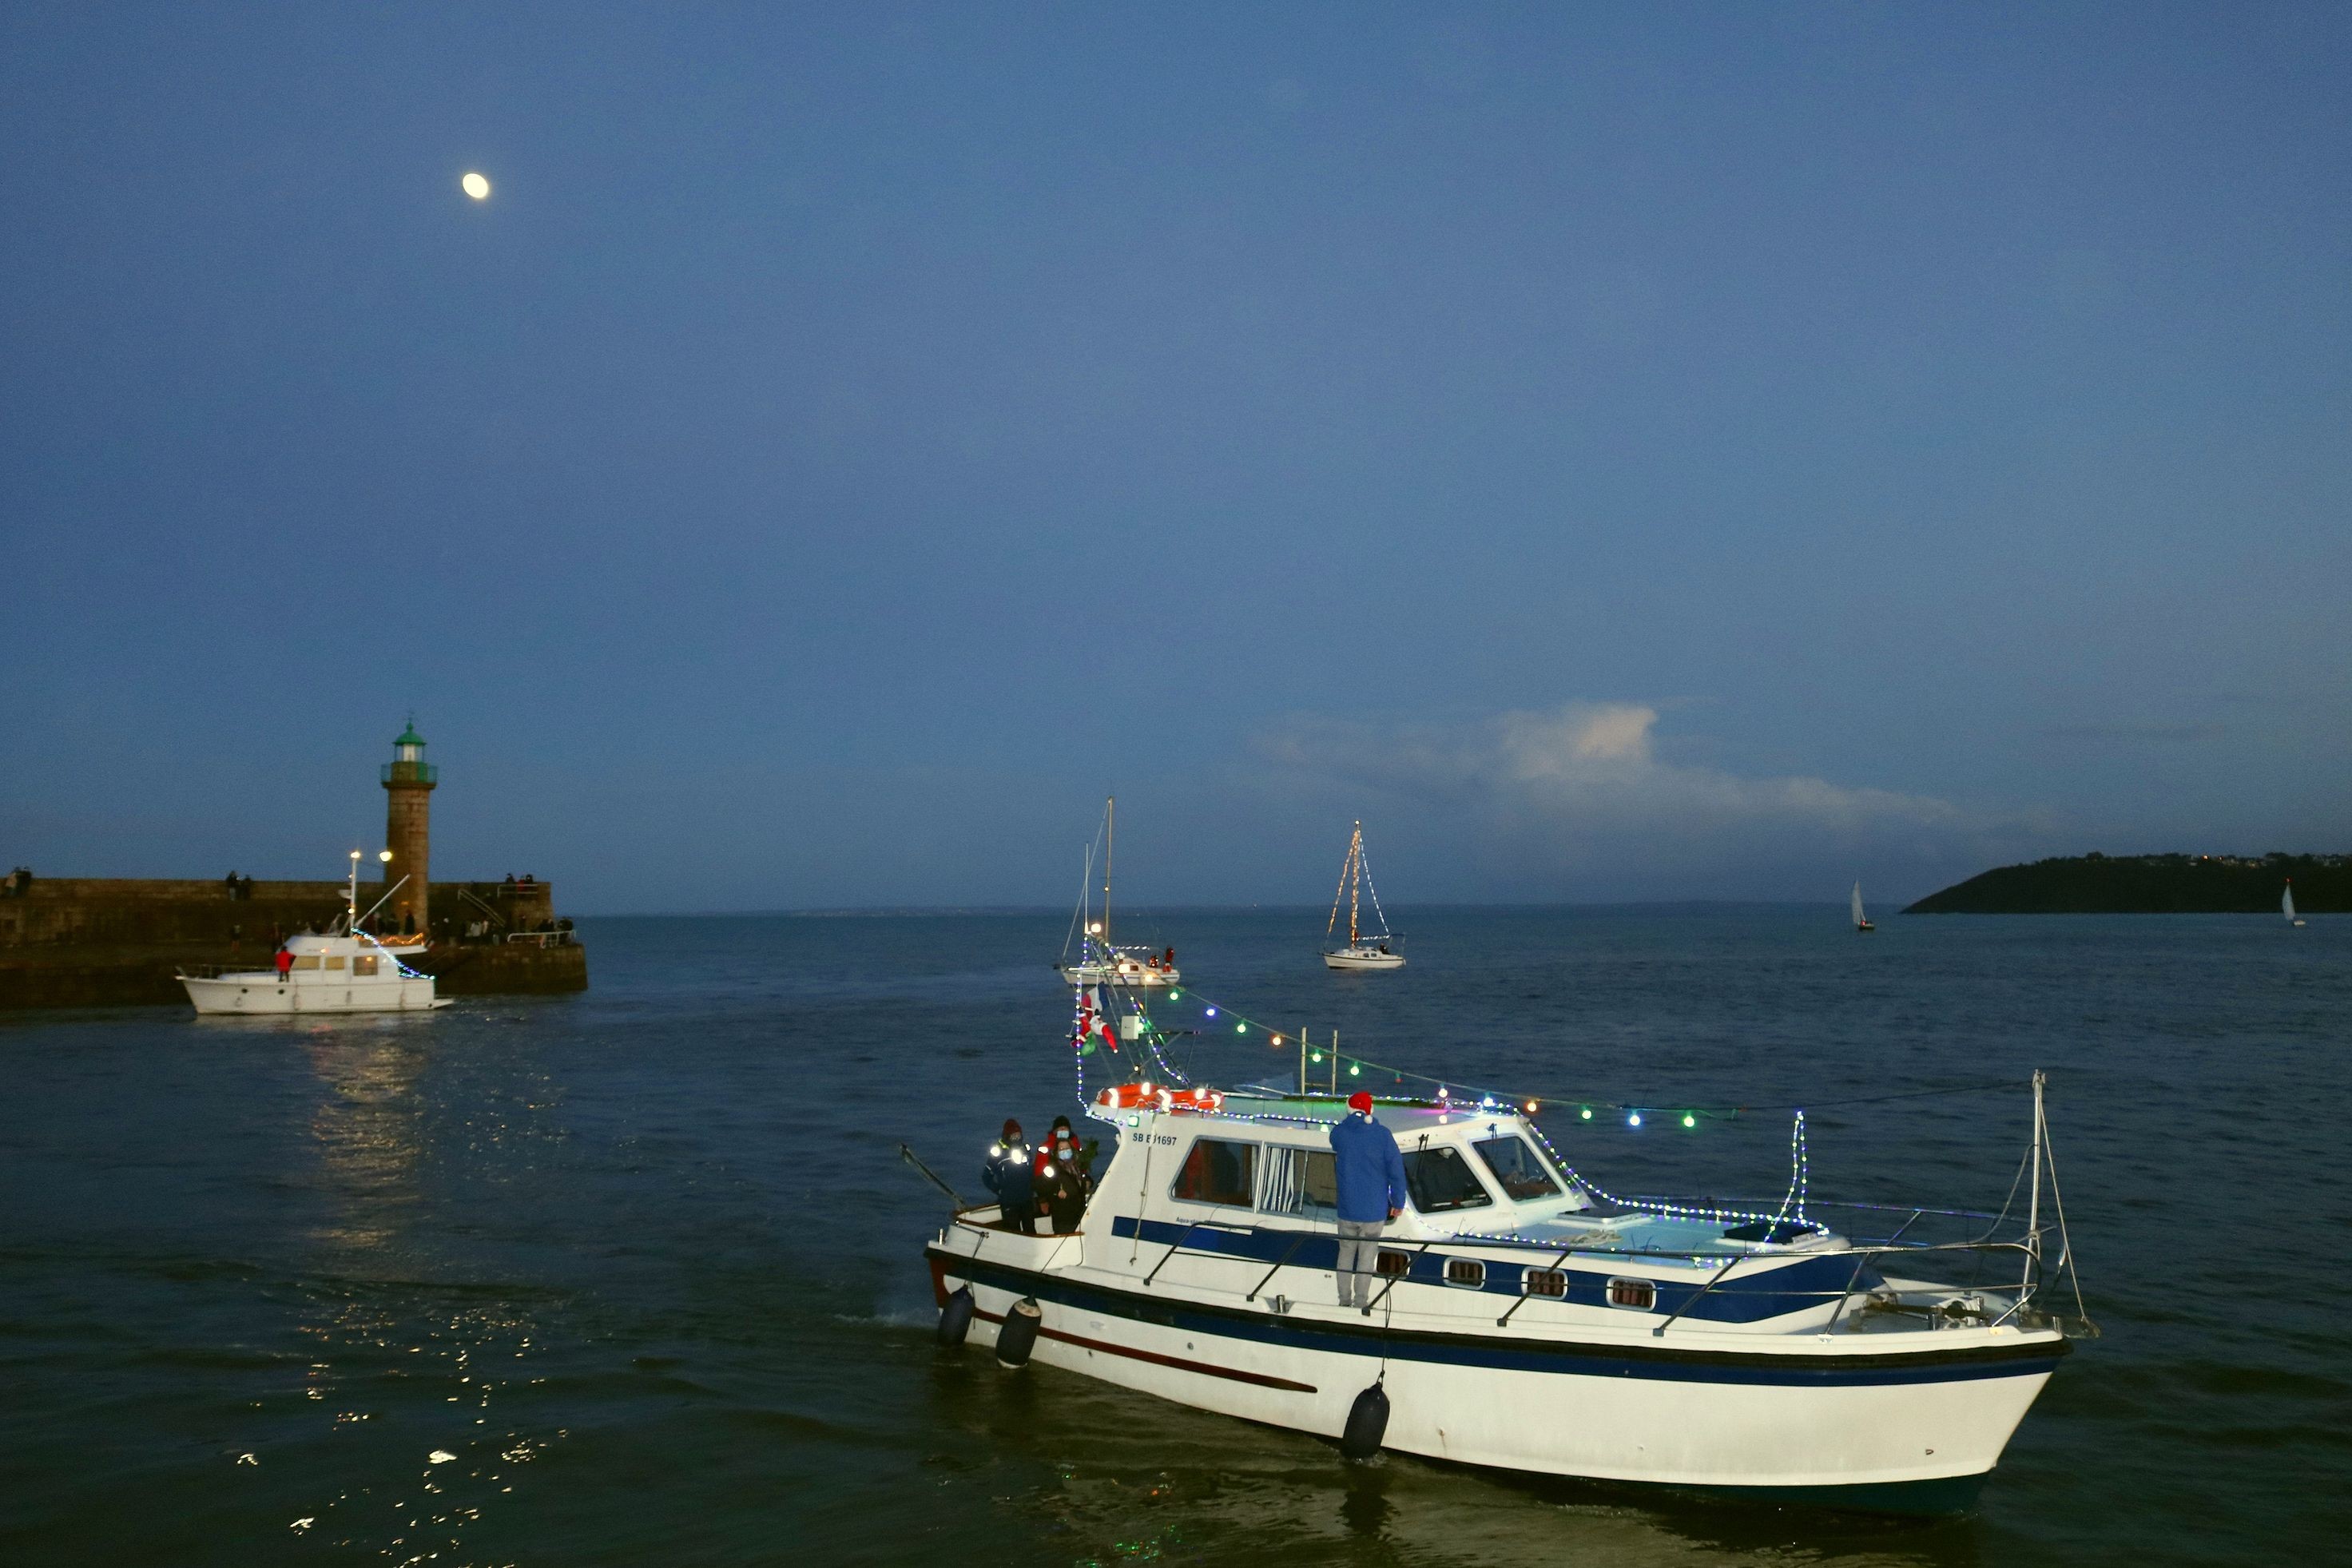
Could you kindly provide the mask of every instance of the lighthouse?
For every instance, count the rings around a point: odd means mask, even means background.
[[[391,893],[381,918],[383,929],[422,934],[429,933],[429,795],[437,784],[436,768],[424,760],[425,742],[415,731],[412,716],[404,731],[394,740],[394,759],[382,767],[382,782],[388,794],[386,841],[389,857],[385,862],[384,882]]]

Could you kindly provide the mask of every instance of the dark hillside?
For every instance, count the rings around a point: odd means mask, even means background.
[[[2160,913],[2278,913],[2282,890],[2292,877],[2298,914],[2338,913],[2352,909],[2352,856],[2271,854],[2261,858],[2172,854],[2113,857],[2095,852],[1997,868],[1922,899],[1906,909],[1906,914]]]

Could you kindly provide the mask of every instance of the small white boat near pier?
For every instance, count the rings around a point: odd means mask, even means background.
[[[420,953],[425,945],[423,936],[379,938],[362,929],[356,904],[358,852],[354,851],[341,932],[296,935],[283,945],[291,960],[285,971],[184,967],[176,973],[198,1014],[268,1015],[423,1011],[449,1006],[436,996],[435,977],[407,967],[401,955]]]

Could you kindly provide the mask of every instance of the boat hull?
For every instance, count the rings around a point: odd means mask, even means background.
[[[1323,954],[1327,967],[1336,970],[1386,970],[1402,968],[1407,960],[1401,953],[1344,949]]]
[[[1952,1354],[1869,1354],[1684,1349],[1672,1343],[1580,1343],[1496,1333],[1395,1332],[1337,1309],[1275,1312],[1266,1301],[1231,1309],[1110,1285],[1070,1271],[992,1265],[935,1247],[929,1256],[940,1298],[968,1283],[976,1296],[971,1338],[991,1346],[1006,1311],[1024,1295],[1039,1301],[1044,1320],[1033,1359],[1179,1403],[1335,1438],[1360,1391],[1383,1379],[1391,1412],[1382,1447],[1434,1459],[1525,1473],[1812,1500],[1846,1506],[1935,1511],[1964,1503],[1994,1464],[2065,1349],[2062,1342],[2026,1338]]]
[[[1181,984],[1181,971],[1173,967],[1153,967],[1135,965],[1077,964],[1055,967],[1066,984],[1080,987],[1106,984],[1129,987],[1158,988]]]
[[[436,997],[433,977],[357,977],[347,979],[282,982],[274,975],[258,972],[207,977],[180,977],[196,1011],[204,1015],[272,1015],[424,1011],[450,1005]]]

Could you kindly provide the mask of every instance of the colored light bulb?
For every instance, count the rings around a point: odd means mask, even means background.
[[[1592,1119],[1592,1112],[1590,1106],[1580,1107],[1580,1115],[1581,1120],[1589,1121]]]
[[[1696,1124],[1696,1119],[1694,1113],[1685,1112],[1681,1118],[1682,1124],[1685,1128],[1695,1128]]]
[[[1639,1128],[1643,1124],[1643,1118],[1639,1111],[1629,1113],[1627,1119],[1628,1126]]]

